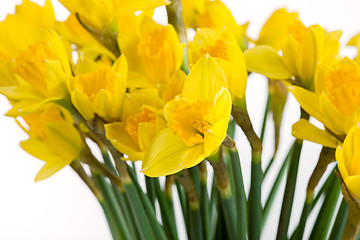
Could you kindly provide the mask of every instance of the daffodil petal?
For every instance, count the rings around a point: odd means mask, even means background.
[[[244,52],[244,55],[248,71],[257,73],[262,74],[270,78],[275,79],[287,79],[292,78],[293,74],[289,72],[282,59],[278,53],[273,49],[268,46],[260,45],[249,49]]]
[[[144,158],[144,152],[141,151],[139,147],[130,136],[127,132],[125,128],[125,123],[121,122],[114,122],[116,123],[106,124],[105,126],[105,130],[106,138],[111,141],[111,142],[116,149],[120,152],[125,154],[128,155],[129,159],[130,160],[134,161],[139,160],[143,160]]]
[[[298,17],[298,13],[291,13],[287,11],[283,8],[284,9],[279,9],[274,12],[264,25],[260,32],[258,40],[256,42],[257,45],[268,45],[276,50],[280,50],[281,44],[284,36],[288,30],[291,23]]]
[[[45,161],[50,158],[51,158],[55,155],[57,155],[49,145],[45,142],[35,137],[30,135],[30,139],[20,142],[20,144],[21,148],[28,153],[38,159]]]
[[[328,127],[326,124],[327,122],[326,118],[323,116],[320,110],[320,101],[318,96],[314,93],[303,88],[295,86],[289,86],[288,88],[292,93],[301,106],[307,113],[326,125]]]
[[[185,168],[185,164],[190,165],[193,163],[199,162],[199,159],[201,156],[193,154],[188,154],[192,152],[191,147],[187,147],[184,142],[179,139],[170,129],[166,128],[158,133],[151,143],[145,155],[145,158],[142,165],[142,172],[146,175],[151,177],[155,177],[167,175],[176,173]],[[197,148],[192,151],[201,152]]]
[[[343,135],[347,133],[350,129],[353,124],[351,118],[349,118],[344,115],[335,107],[327,96],[323,93],[320,97],[320,109],[326,121],[323,122],[325,126],[329,128],[330,130],[335,132],[336,134]]]
[[[313,78],[315,73],[315,69],[317,62],[317,49],[315,36],[312,28],[311,28],[306,31],[304,36],[299,47],[298,52],[296,56],[296,67],[302,81],[308,89],[312,89]]]
[[[292,135],[297,138],[299,139],[306,140],[320,144],[326,147],[332,148],[336,148],[337,146],[341,144],[333,135],[331,135],[328,131],[319,129],[313,125],[308,121],[304,119],[300,119],[299,121],[295,123],[292,127]]]
[[[200,58],[198,62],[194,65],[186,79],[184,83],[183,90],[182,94],[184,98],[195,101],[200,100],[207,100],[213,102],[214,99],[219,90],[223,87],[227,87],[227,81],[224,73],[222,69],[218,63],[213,58],[208,55],[204,55],[204,56]]]
[[[47,162],[45,164],[40,170],[37,174],[35,178],[35,182],[37,182],[46,179],[50,177],[57,172],[63,168],[71,163],[73,159],[64,159],[63,157],[53,156],[55,157],[51,159]]]
[[[50,122],[46,124],[46,134],[49,143],[54,150],[59,155],[65,158],[71,158],[73,159],[80,155],[80,151],[82,147],[82,143],[80,135],[73,125],[66,122]]]
[[[360,175],[355,175],[353,176],[349,176],[349,177],[344,179],[345,184],[348,189],[351,193],[352,194],[358,199],[360,199]]]
[[[90,101],[84,94],[77,89],[75,89],[71,94],[71,100],[73,104],[83,117],[87,120],[93,119],[94,118],[95,110],[92,103]]]
[[[343,178],[347,178],[349,175],[344,160],[342,147],[340,146],[338,146],[335,153],[336,159],[340,173]]]

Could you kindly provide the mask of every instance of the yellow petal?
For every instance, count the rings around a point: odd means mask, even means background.
[[[297,40],[296,40],[294,36],[289,34],[286,38],[282,49],[282,54],[283,54],[282,58],[285,64],[288,69],[293,75],[298,76],[298,74],[296,66],[296,57],[298,53],[299,44]]]
[[[276,51],[270,47],[261,45],[260,46],[256,46],[245,51],[244,55],[248,71],[262,74],[270,78],[275,79],[287,79],[292,78],[293,74],[289,72],[282,59]]]
[[[312,28],[309,28],[305,33],[300,45],[296,56],[294,56],[296,59],[296,65],[298,73],[300,76],[301,80],[308,89],[313,89],[313,80],[315,72],[315,68],[317,63],[317,48],[315,36],[314,32]]]
[[[295,86],[289,86],[288,88],[292,93],[301,106],[307,113],[326,125],[327,121],[325,117],[323,115],[320,109],[320,101],[318,96],[314,93],[303,88]]]
[[[360,199],[360,175],[357,175],[353,176],[349,176],[349,177],[344,179],[345,184],[347,188],[348,188],[351,193],[352,194],[358,199]]]
[[[338,168],[343,179],[348,178],[349,176],[348,171],[345,165],[343,154],[342,147],[340,146],[338,147],[337,148],[335,154]]]
[[[342,155],[342,159],[341,159],[345,169],[346,169],[346,174],[349,174],[351,171],[352,162],[354,158],[354,154],[358,148],[360,140],[360,133],[359,126],[358,124],[351,128],[351,129],[348,133],[345,139],[342,147],[339,151],[339,156],[340,154]],[[335,156],[338,157],[338,155]]]
[[[96,96],[95,100],[94,100],[93,104],[95,111],[95,113],[104,119],[108,120],[110,118],[120,118],[120,111],[117,111],[118,116],[112,115],[111,116],[111,111],[113,100],[112,96],[109,91],[102,89]]]
[[[75,76],[82,74],[86,74],[89,73],[96,71],[96,70],[99,66],[96,62],[90,59],[85,57],[81,57],[78,61],[76,65],[75,72]]]
[[[292,22],[298,17],[298,13],[291,13],[283,9],[279,9],[274,12],[266,22],[260,32],[258,40],[256,42],[257,45],[267,45],[271,47],[277,51],[279,51],[284,37],[285,37],[289,27]]]
[[[208,55],[204,55],[204,56],[200,58],[198,62],[194,65],[189,74],[185,80],[183,88],[183,97],[187,99],[195,101],[200,100],[207,100],[213,102],[216,95],[222,87],[227,87],[227,81],[224,73],[222,69],[218,63],[213,58]]]
[[[63,156],[65,158],[75,159],[80,155],[80,151],[82,147],[82,143],[81,138],[79,133],[73,125],[66,122],[50,122],[46,124],[46,135],[48,139],[49,144],[59,156]]]
[[[202,152],[197,148],[195,149],[197,154],[188,154],[192,152],[192,147],[187,147],[184,142],[179,139],[170,129],[166,128],[158,133],[151,143],[146,152],[144,160],[142,166],[142,172],[146,175],[152,177],[164,176],[178,172],[185,167],[185,163],[188,165],[201,161],[199,160],[202,156],[197,155]],[[201,144],[197,145],[197,146],[202,148]]]
[[[142,61],[140,57],[137,53],[138,50],[138,46],[140,42],[140,38],[137,34],[133,33],[123,33],[118,35],[118,43],[121,53],[123,53],[126,57],[128,63],[129,71],[142,72],[144,72],[144,67]]]
[[[75,107],[85,119],[86,120],[90,120],[94,118],[95,110],[92,103],[90,101],[83,93],[76,89],[71,93],[71,100],[72,102]]]
[[[20,143],[21,148],[28,153],[36,158],[41,159],[39,160],[47,161],[47,159],[52,158],[52,157],[57,155],[51,147],[45,142],[39,139],[34,136],[30,135],[29,139],[21,142]]]
[[[142,123],[139,123],[138,127],[139,145],[141,150],[145,151],[156,134],[156,126],[152,123],[144,122],[140,122]]]
[[[320,97],[320,111],[322,112],[325,119],[324,124],[327,127],[332,131],[337,134],[342,135],[346,134],[349,131],[353,124],[352,119],[342,114],[332,103],[325,93],[323,93]]]
[[[113,70],[118,74],[119,74],[124,81],[123,82],[125,86],[126,84],[127,77],[127,73],[128,67],[127,60],[124,54],[122,54],[114,63],[112,67]]]
[[[129,156],[129,160],[135,161],[138,160],[143,160],[144,158],[144,152],[141,151],[139,147],[129,135],[125,129],[125,123],[121,122],[114,122],[116,123],[106,124],[105,126],[105,130],[106,138],[110,140],[114,147],[119,151]]]
[[[341,144],[336,138],[327,131],[326,130],[322,130],[318,128],[313,125],[308,121],[304,119],[300,119],[299,121],[295,123],[292,127],[292,135],[297,138],[302,140],[306,140],[323,145],[323,146],[331,148],[335,148]]]
[[[226,135],[231,113],[231,106],[232,106],[230,94],[226,88],[222,88],[217,95],[214,102],[215,116],[216,121],[211,127],[204,135],[204,156],[206,157],[210,155],[216,148],[220,146],[224,139]]]
[[[40,170],[37,174],[35,178],[35,182],[37,182],[45,179],[50,177],[57,172],[63,168],[71,163],[73,159],[67,159],[62,157],[56,156],[53,157],[55,158],[48,159],[48,160],[45,164]]]
[[[64,72],[60,62],[58,61],[53,61],[49,60],[45,62],[46,70],[46,76],[45,74],[46,84],[49,92],[51,96],[63,97],[67,92],[66,86],[66,82],[67,78],[65,72]]]

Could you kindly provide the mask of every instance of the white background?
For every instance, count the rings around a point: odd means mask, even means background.
[[[11,108],[6,99],[1,96],[0,101],[0,222],[0,239],[9,240],[18,240],[22,239],[35,240],[64,239],[71,240],[88,239],[86,240],[111,239],[102,210],[96,200],[69,167],[65,168],[49,179],[35,184],[34,177],[42,165],[41,161],[33,158],[19,148],[19,142],[27,138],[12,119],[2,115]],[[307,25],[318,23],[328,30],[343,29],[342,45],[346,43],[354,34],[360,31],[360,3],[356,0],[287,0],[250,0],[244,1],[228,0],[224,1],[231,10],[237,21],[241,24],[250,21],[248,32],[251,38],[256,36],[264,22],[274,10],[285,6],[290,10],[299,12],[301,20]],[[316,162],[320,147],[316,144],[305,142],[304,151],[301,158],[297,183],[298,187],[295,197],[292,221],[290,225],[290,232],[294,229],[300,214],[305,195],[305,188],[307,181]],[[266,79],[258,75],[252,75],[248,81],[247,97],[248,107],[255,129],[259,134],[267,93]],[[292,138],[290,132],[292,124],[299,119],[298,106],[293,97],[290,95],[286,106],[284,123],[282,129],[279,157],[284,157]],[[249,168],[250,158],[249,146],[242,133],[237,135],[237,142],[241,155],[243,172],[246,189],[248,192],[250,172]],[[275,205],[272,210],[271,223],[266,226],[262,239],[274,239],[276,233],[278,216],[281,204],[282,193],[280,191]],[[21,0],[0,0],[0,19],[4,19],[7,13],[13,13],[15,4],[19,4]],[[264,167],[272,153],[272,145],[269,140],[273,137],[273,132],[270,127],[266,133],[266,139],[263,157]],[[68,14],[58,2],[52,1],[59,19],[64,20]],[[278,171],[272,171],[271,179],[265,179],[263,196],[268,194],[274,175]],[[350,49],[342,49],[348,56],[353,57],[355,52]],[[165,9],[160,9],[156,14],[163,14]],[[39,0],[35,1],[41,4],[45,1]]]

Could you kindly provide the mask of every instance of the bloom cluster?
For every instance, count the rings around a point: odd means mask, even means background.
[[[262,139],[255,134],[247,113],[245,95],[247,76],[253,72],[266,76],[269,81],[269,93],[275,126],[275,156],[278,145],[283,110],[289,89],[300,104],[303,116],[293,127],[293,135],[298,139],[293,148],[301,148],[301,140],[308,140],[322,145],[329,151],[320,156],[318,166],[334,161],[334,148],[345,200],[360,209],[356,201],[360,199],[360,63],[358,56],[353,60],[339,55],[339,41],[342,31],[328,32],[319,25],[304,26],[297,13],[281,9],[274,12],[262,28],[256,41],[246,36],[247,24],[238,25],[227,7],[219,0],[187,0],[170,2],[166,0],[59,0],[71,13],[65,22],[57,21],[50,0],[46,0],[44,7],[27,0],[16,8],[16,15],[9,15],[0,25],[0,93],[7,97],[13,108],[6,115],[13,117],[30,138],[20,143],[24,150],[45,163],[35,178],[36,182],[48,178],[69,164],[83,179],[93,191],[95,195],[99,196],[81,165],[88,164],[93,174],[97,172],[107,177],[121,189],[131,181],[125,161],[142,161],[142,173],[150,177],[181,175],[186,181],[186,173],[180,171],[199,165],[206,158],[212,163],[221,196],[228,200],[231,191],[230,180],[224,177],[222,162],[225,146],[232,154],[237,153],[229,123],[235,122],[242,128],[252,147],[252,179],[249,201],[251,215],[248,221],[256,221],[261,214],[261,179],[261,163]],[[105,164],[95,158],[89,146],[90,141],[95,142],[104,155],[111,153],[117,170],[111,168],[112,162]],[[166,6],[169,24],[163,25],[153,20],[154,8]],[[324,172],[324,167],[315,170],[309,184],[307,199],[312,199],[314,189]],[[260,227],[249,224],[249,239],[257,239]],[[316,118],[325,126],[320,129],[309,123],[309,116]],[[348,44],[360,48],[360,35],[356,35]],[[186,34],[191,27],[195,32],[194,38],[188,38]],[[228,226],[229,236],[236,232]],[[192,192],[185,186],[189,199]],[[278,237],[288,233],[286,228]],[[189,203],[195,209],[199,206]]]

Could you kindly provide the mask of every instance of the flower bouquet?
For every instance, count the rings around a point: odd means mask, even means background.
[[[296,12],[278,9],[267,20],[256,39],[249,38],[246,33],[248,23],[239,25],[226,5],[218,0],[58,0],[70,13],[66,21],[57,21],[50,0],[41,6],[28,0],[24,0],[0,25],[0,93],[7,98],[12,107],[5,115],[13,118],[29,137],[19,144],[27,153],[45,162],[35,177],[35,182],[47,179],[66,166],[70,166],[92,193],[102,207],[113,239],[186,239],[194,240],[231,239],[267,239],[263,233],[264,224],[273,222],[276,239],[359,239],[360,218],[360,59],[340,56],[339,50],[341,31],[327,31],[319,25],[304,26]],[[307,185],[305,202],[299,207],[303,209],[293,232],[289,230],[303,139],[322,145],[322,149]],[[254,73],[267,77],[268,95],[260,134],[255,133],[245,96],[247,81]],[[289,90],[299,103],[300,118],[292,127],[293,138],[285,158],[278,156],[282,118]],[[274,150],[270,162],[263,164],[263,145],[266,128],[273,127],[274,135],[271,142]],[[262,193],[264,180],[274,168],[274,161],[279,165],[267,197]],[[242,165],[249,161],[251,174],[249,191],[245,191]],[[166,10],[167,24],[159,24],[153,16],[158,6]],[[280,195],[282,200],[281,211],[276,216],[270,214],[275,198]],[[249,157],[240,159],[237,145],[250,144]],[[360,48],[360,35],[355,35],[347,45]],[[243,132],[248,143],[238,141],[237,134]],[[174,201],[179,201],[180,215],[176,214]],[[183,221],[185,232],[178,231]],[[269,115],[273,118],[273,126],[269,124]],[[310,215],[314,216],[312,221],[308,221]],[[286,179],[285,187],[280,184]]]

